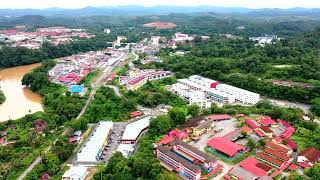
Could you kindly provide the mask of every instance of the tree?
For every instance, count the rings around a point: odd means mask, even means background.
[[[150,135],[153,136],[158,136],[168,132],[169,131],[170,131],[173,126],[173,123],[169,117],[165,115],[161,115],[163,116],[159,116],[156,118],[151,120],[149,131]]]
[[[183,124],[185,122],[186,118],[185,113],[182,109],[178,108],[172,108],[169,112],[169,116],[171,119],[174,125]]]
[[[318,116],[320,116],[320,98],[316,98],[311,101],[312,105],[311,109],[313,113],[314,113]]]
[[[314,167],[305,169],[304,173],[309,177],[312,179],[320,179],[320,164],[318,163],[317,165],[316,163]]]
[[[59,169],[59,158],[54,154],[50,152],[49,152],[44,156],[43,161],[43,163],[46,165],[47,169],[50,174],[55,174]]]
[[[199,115],[200,111],[200,107],[196,105],[190,105],[189,107],[188,105],[187,114],[192,116],[193,117],[197,117]]]

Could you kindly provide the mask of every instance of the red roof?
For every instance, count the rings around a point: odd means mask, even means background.
[[[142,112],[138,111],[133,111],[135,112],[131,112],[131,117],[135,117],[143,115],[142,114]]]
[[[0,138],[0,144],[4,144],[5,143],[5,139],[4,138]]]
[[[267,173],[266,171],[256,166],[256,165],[260,162],[255,159],[256,158],[250,157],[248,157],[248,158],[241,162],[240,165],[241,167],[250,172],[260,177],[266,175]]]
[[[221,137],[216,137],[218,138],[214,138],[207,142],[207,145],[214,149],[217,149],[219,151],[223,152],[223,153],[228,155],[229,156],[233,156],[238,152],[245,149],[243,146],[237,144],[230,141],[226,139]]]
[[[291,135],[295,132],[295,128],[291,127],[288,127],[281,135],[281,137],[287,138],[291,137]]]
[[[132,85],[136,84],[141,81],[145,79],[147,77],[145,76],[139,76],[129,81],[128,84]]]
[[[167,135],[165,135],[161,138],[163,139],[156,144],[161,145],[165,144],[163,145],[165,145],[173,141],[174,140],[171,136]]]
[[[243,126],[239,129],[243,132],[250,133],[253,131],[250,127],[246,126]]]
[[[293,171],[297,169],[299,167],[295,164],[291,164],[288,168],[288,170]]]
[[[281,119],[276,120],[283,125],[283,126],[287,128],[292,126],[288,123],[288,122]]]
[[[260,129],[256,129],[254,130],[260,137],[264,137],[265,135]]]
[[[184,131],[179,131],[173,130],[168,133],[170,136],[173,136],[179,139],[185,139],[189,138],[189,134]]]
[[[260,123],[267,126],[268,125],[276,124],[277,123],[273,120],[272,119],[270,116],[265,116],[261,118]]]
[[[277,143],[281,143],[282,142],[282,138],[279,136],[275,137],[274,139]]]
[[[237,114],[236,117],[238,118],[245,117],[245,115],[243,114]]]
[[[284,139],[286,140],[288,144],[287,144],[291,149],[296,150],[298,149],[298,147],[296,143],[291,139]]]
[[[88,70],[83,70],[83,72],[82,70],[80,74],[84,76],[88,75],[90,71]]]
[[[213,114],[215,115],[211,115],[207,116],[207,119],[216,121],[221,120],[227,120],[231,119],[231,116],[230,116],[226,114],[225,115],[221,114]]]
[[[258,127],[258,125],[253,121],[249,119],[245,119],[245,123],[253,129],[259,128]]]
[[[260,126],[259,129],[261,130],[265,133],[272,133],[273,132],[269,127],[265,126]]]
[[[290,150],[290,148],[284,145],[279,145],[274,143],[270,141],[268,141],[266,142],[266,146],[267,146],[277,151],[282,152],[287,154]]]
[[[80,82],[83,78],[83,76],[77,76],[73,81],[75,84],[79,84]]]
[[[314,147],[310,147],[302,151],[299,155],[299,156],[303,156],[307,159],[312,163],[314,164],[315,163],[320,161],[320,151],[318,150]]]
[[[72,137],[70,137],[68,142],[71,143],[72,143],[76,142],[78,137],[74,136]]]
[[[311,167],[308,163],[304,162],[299,162],[298,165],[304,168],[310,168]]]

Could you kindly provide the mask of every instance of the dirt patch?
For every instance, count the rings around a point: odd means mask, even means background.
[[[142,26],[147,27],[159,29],[172,29],[176,27],[177,27],[177,25],[173,23],[169,22],[149,22],[151,23],[147,23]]]

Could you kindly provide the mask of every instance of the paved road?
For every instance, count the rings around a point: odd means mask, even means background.
[[[85,112],[90,103],[93,99],[97,89],[104,79],[108,76],[109,76],[112,71],[115,67],[116,66],[112,65],[111,68],[107,68],[103,73],[96,81],[92,86],[92,90],[87,100],[85,105],[79,114],[76,118],[77,119],[79,119]],[[21,180],[25,178],[29,172],[31,172],[33,168],[37,165],[42,161],[42,157],[40,156],[39,155],[28,168],[19,176],[18,180]],[[57,138],[52,144],[48,146],[44,152],[45,155],[51,148],[53,144],[59,139]],[[126,53],[123,57],[119,59],[119,61],[128,57],[128,53]],[[63,135],[70,131],[70,129],[66,129],[61,135]],[[116,64],[117,62],[113,63]]]

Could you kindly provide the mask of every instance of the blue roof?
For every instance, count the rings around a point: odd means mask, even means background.
[[[69,91],[72,93],[82,93],[84,90],[84,85],[83,84],[81,85],[73,85],[71,86]]]

